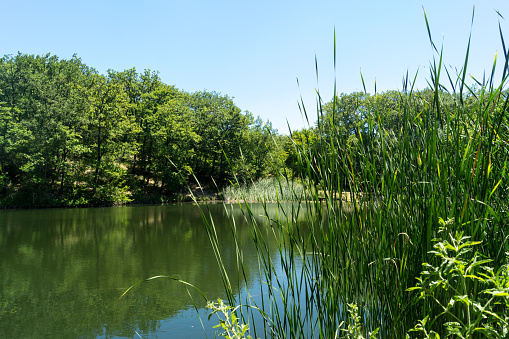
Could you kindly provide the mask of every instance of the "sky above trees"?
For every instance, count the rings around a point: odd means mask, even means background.
[[[0,55],[23,53],[32,54],[53,54],[66,59],[75,54],[86,64],[105,74],[108,69],[120,71],[134,67],[140,72],[146,69],[159,71],[162,81],[189,92],[208,90],[231,96],[239,107],[272,122],[281,134],[288,131],[286,120],[294,130],[307,126],[297,106],[301,96],[310,115],[310,123],[315,122],[316,88],[327,102],[332,97],[335,76],[337,80],[337,93],[347,93],[364,90],[360,75],[361,70],[369,93],[377,92],[401,88],[402,80],[408,69],[411,78],[419,70],[417,88],[425,88],[429,70],[428,66],[434,55],[430,45],[423,13],[425,8],[433,38],[438,47],[443,46],[445,64],[458,69],[463,65],[471,26],[472,10],[475,5],[468,73],[482,80],[484,70],[490,73],[497,50],[499,65],[503,59],[499,30],[499,20],[503,33],[509,30],[509,2],[502,0],[465,1],[459,0],[442,2],[429,0],[413,1],[258,1],[254,2],[232,1],[136,1],[126,0],[81,2],[20,0],[3,3],[0,15]],[[336,34],[336,70],[334,70],[334,30]],[[316,77],[315,56],[317,61],[319,78]],[[496,10],[506,18],[500,18]]]

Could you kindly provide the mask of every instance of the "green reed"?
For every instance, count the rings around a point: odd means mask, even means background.
[[[294,143],[302,173],[302,184],[307,196],[292,190],[284,199],[298,201],[289,208],[284,208],[282,198],[276,195],[276,204],[286,211],[275,215],[268,205],[264,205],[270,228],[259,224],[248,202],[241,204],[244,215],[250,221],[253,240],[258,252],[261,291],[249,291],[247,281],[241,281],[250,294],[262,293],[261,299],[247,298],[243,300],[233,292],[221,258],[222,254],[215,235],[213,223],[204,212],[204,218],[223,277],[230,304],[255,306],[236,309],[244,324],[250,323],[250,334],[255,337],[298,338],[337,338],[343,335],[348,312],[348,304],[357,304],[365,335],[379,327],[378,336],[386,338],[401,338],[422,318],[440,312],[435,303],[421,299],[406,290],[414,285],[424,262],[437,266],[437,259],[429,253],[445,224],[449,232],[462,232],[481,243],[477,249],[481,255],[491,258],[495,267],[501,266],[509,249],[507,223],[509,219],[509,184],[508,180],[509,154],[508,93],[505,89],[509,58],[501,29],[500,34],[504,50],[502,80],[495,79],[496,59],[490,74],[473,87],[467,83],[469,42],[463,67],[455,76],[443,63],[443,53],[435,45],[425,16],[431,44],[436,52],[430,67],[428,97],[421,91],[415,91],[407,75],[399,95],[398,122],[390,128],[388,118],[376,100],[361,108],[365,117],[357,136],[358,142],[352,145],[336,123],[334,114],[326,116],[319,94],[317,101],[317,142],[310,146]],[[278,259],[270,258],[267,239],[271,236],[279,237]],[[472,297],[481,292],[479,286],[474,281],[465,288]],[[243,273],[242,248],[237,248],[238,270]],[[283,174],[276,177],[275,187],[288,182]],[[263,325],[254,325],[260,309],[263,315]],[[433,330],[440,332],[442,325],[438,319]],[[235,219],[231,218],[232,234],[236,234]],[[291,227],[304,218],[303,228]],[[307,119],[308,113],[303,103],[299,106]],[[445,300],[452,291],[442,290]],[[342,198],[349,191],[349,201]]]
[[[246,184],[227,186],[223,191],[224,200],[231,202],[236,201],[259,202],[289,201],[295,199],[302,200],[306,200],[307,197],[303,185],[293,181],[285,181],[280,184],[276,178],[266,178]]]

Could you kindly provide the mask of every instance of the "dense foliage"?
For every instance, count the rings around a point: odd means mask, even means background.
[[[39,56],[19,54],[0,58],[0,203],[4,206],[39,206],[116,204],[131,201],[158,201],[170,199],[185,186],[185,181],[193,182],[196,178],[203,185],[223,185],[236,174],[241,177],[249,176],[255,179],[268,175],[273,169],[267,160],[271,157],[278,157],[282,137],[269,124],[238,108],[230,97],[213,92],[188,93],[163,83],[156,72],[146,71],[138,73],[134,68],[120,72],[110,70],[105,76],[87,66],[76,56],[67,61],[51,55]]]
[[[501,68],[495,60],[491,71],[479,81],[468,75],[468,46],[464,66],[456,73],[442,63],[443,55],[429,38],[436,53],[430,65],[429,88],[417,92],[406,76],[401,91],[370,94],[366,93],[338,94],[329,103],[317,98],[317,124],[310,129],[293,133],[286,160],[289,175],[299,178],[310,198],[303,199],[296,196],[292,209],[275,217],[266,212],[271,228],[284,234],[279,243],[280,258],[266,256],[268,233],[259,224],[248,204],[244,210],[246,218],[250,219],[253,242],[257,245],[262,287],[251,287],[246,280],[246,297],[230,294],[228,300],[231,305],[250,305],[239,311],[244,322],[263,314],[263,326],[252,326],[250,334],[256,337],[287,338],[338,338],[346,331],[348,337],[362,338],[375,333],[382,338],[427,337],[466,338],[507,337],[509,325],[508,277],[509,165],[509,54],[501,33],[504,55]],[[225,271],[220,248],[213,232],[213,225],[207,225],[221,271]],[[361,326],[346,323],[350,305],[356,305]],[[306,218],[303,230],[293,226],[304,209]],[[243,270],[243,257],[239,248],[239,271]],[[223,272],[226,292],[230,290],[227,274]],[[288,176],[278,176],[279,183],[285,182]]]

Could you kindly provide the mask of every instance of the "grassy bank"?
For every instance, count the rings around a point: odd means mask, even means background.
[[[240,184],[229,186],[223,190],[223,197],[226,202],[265,202],[288,201],[302,201],[310,198],[305,189],[303,184],[288,180],[277,180],[280,178],[267,178],[246,184]]]
[[[431,45],[436,52],[430,65],[429,86],[427,91],[415,92],[410,78],[405,76],[403,89],[398,93],[396,110],[386,115],[376,94],[373,100],[355,108],[364,116],[355,135],[346,135],[337,112],[338,98],[333,98],[331,113],[324,112],[322,100],[318,97],[316,140],[313,144],[294,142],[304,192],[294,209],[275,218],[266,211],[272,227],[285,234],[279,245],[280,259],[266,257],[265,230],[259,226],[247,203],[243,205],[245,215],[251,222],[253,240],[259,252],[259,269],[262,291],[249,291],[249,295],[261,294],[261,302],[249,297],[243,300],[232,294],[213,224],[205,221],[231,305],[251,305],[256,307],[236,309],[243,323],[251,322],[262,311],[265,325],[251,328],[252,337],[301,338],[337,338],[348,332],[348,311],[357,305],[357,335],[380,328],[377,337],[402,339],[406,334],[432,337],[432,332],[453,336],[463,333],[470,337],[485,337],[488,332],[494,337],[508,328],[506,291],[494,298],[494,281],[499,281],[499,291],[509,288],[507,269],[509,202],[509,100],[506,88],[509,51],[493,63],[493,70],[480,81],[467,78],[469,45],[463,66],[457,75],[444,66],[442,52],[434,45],[429,27]],[[290,227],[301,211],[305,211],[307,229],[301,232]],[[238,248],[238,270],[243,271],[242,249]],[[336,199],[348,190],[353,202]],[[263,198],[265,190],[242,194]],[[278,186],[288,180],[280,175],[272,185]],[[502,78],[495,79],[496,67],[503,68]],[[281,205],[282,199],[276,193],[274,201]],[[422,333],[407,332],[416,326]],[[274,274],[282,266],[282,276]],[[232,221],[232,233],[237,231]],[[309,115],[302,104],[303,114]]]

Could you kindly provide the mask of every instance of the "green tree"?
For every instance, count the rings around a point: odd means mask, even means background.
[[[88,168],[85,173],[85,180],[92,189],[93,197],[101,201],[116,202],[124,202],[128,200],[128,187],[124,185],[126,170],[121,161],[125,157],[134,152],[134,145],[128,141],[127,135],[137,132],[137,127],[134,121],[134,117],[127,114],[129,103],[127,95],[118,82],[110,78],[96,74],[92,74],[90,87],[85,89],[85,94],[88,99],[87,130],[84,138],[90,151],[88,155]]]
[[[285,146],[287,156],[285,160],[286,167],[290,170],[291,175],[293,178],[301,176],[305,176],[306,170],[306,164],[302,162],[302,159],[309,159],[312,153],[312,149],[317,148],[318,136],[316,129],[311,128],[307,129],[303,129],[299,131],[293,131]]]
[[[248,177],[252,180],[256,180],[274,173],[274,170],[281,167],[281,145],[277,136],[277,131],[272,128],[272,124],[268,121],[264,122],[259,116],[254,120],[251,114],[246,114],[250,121],[249,128],[245,130],[242,138],[243,142],[240,146],[242,153],[243,166],[241,168],[243,179],[246,182]],[[237,174],[240,175],[239,171]]]
[[[19,54],[15,57],[4,57],[0,65],[1,102],[5,104],[2,116],[0,160],[4,176],[8,176],[7,181],[20,189],[20,195],[24,189],[30,192],[44,192],[51,195],[58,189],[63,194],[65,178],[68,168],[69,160],[74,154],[80,152],[80,141],[77,131],[80,127],[83,115],[82,104],[76,95],[75,88],[86,76],[89,70],[77,57],[67,60],[59,60],[55,55],[35,56]]]
[[[155,181],[160,182],[161,190],[170,192],[176,190],[182,186],[181,175],[185,177],[193,171],[192,167],[195,155],[195,145],[199,143],[201,139],[199,135],[195,132],[195,126],[193,125],[192,114],[188,104],[189,96],[185,93],[179,91],[172,86],[164,85],[153,92],[154,100],[159,103],[157,107],[157,111],[154,117],[154,122],[158,127],[153,136],[154,142],[153,146],[154,152],[152,164],[152,171]]]
[[[200,138],[195,147],[196,155],[193,167],[193,170],[199,179],[206,182],[211,182],[212,177],[219,184],[225,183],[232,175],[240,165],[242,161],[239,146],[242,146],[244,133],[247,129],[249,124],[249,115],[241,113],[241,110],[234,104],[232,99],[214,92],[197,92],[191,95],[190,106],[192,113],[193,124],[196,132]],[[226,156],[230,161],[229,165],[226,159]]]

